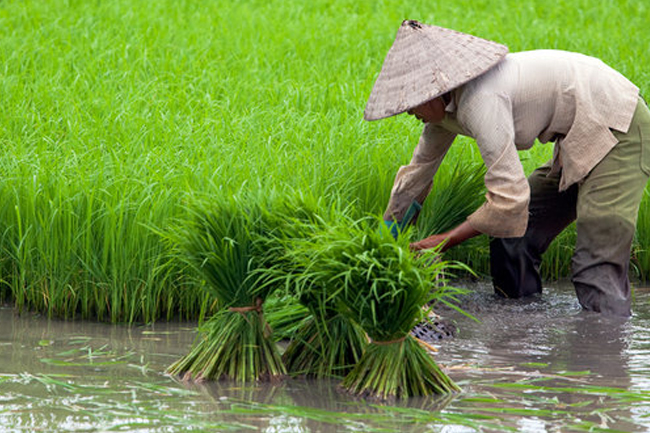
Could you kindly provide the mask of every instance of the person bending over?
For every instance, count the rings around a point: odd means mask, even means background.
[[[433,178],[443,158],[457,135],[473,137],[487,169],[484,180],[487,191],[485,203],[456,228],[410,244],[413,250],[433,248],[442,243],[442,251],[480,234],[490,235],[491,273],[495,291],[504,297],[517,298],[541,293],[542,285],[539,270],[542,255],[556,236],[572,222],[576,220],[577,238],[572,263],[572,279],[580,305],[587,310],[622,316],[631,315],[628,267],[639,206],[650,172],[650,113],[636,86],[622,75],[598,59],[581,54],[556,50],[540,50],[512,53],[504,45],[448,29],[408,20],[403,22],[389,51],[369,97],[363,117],[369,122],[406,112],[424,123],[423,131],[409,164],[399,168],[384,218],[394,234],[419,211],[432,186]],[[554,142],[553,158],[526,178],[517,152],[534,146],[536,139],[543,143]]]

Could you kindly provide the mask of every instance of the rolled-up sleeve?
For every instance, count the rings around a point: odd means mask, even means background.
[[[435,124],[426,124],[417,146],[414,151],[412,158],[409,164],[400,168],[396,176],[388,206],[384,215],[384,220],[392,220],[401,221],[409,206],[414,201],[422,204],[430,192],[434,176],[454,139],[457,135]]]
[[[467,218],[468,223],[477,231],[495,237],[503,238],[524,236],[528,221],[528,206],[530,198],[530,189],[518,155],[514,139],[515,134],[511,100],[505,94],[491,93],[473,93],[471,100],[463,101],[464,110],[459,111],[459,121],[475,139],[487,169],[484,181],[487,190],[485,203],[476,211]]]

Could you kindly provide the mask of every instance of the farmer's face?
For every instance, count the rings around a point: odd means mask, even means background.
[[[409,115],[414,115],[416,118],[424,123],[437,123],[443,120],[445,116],[445,104],[441,96],[407,111]]]

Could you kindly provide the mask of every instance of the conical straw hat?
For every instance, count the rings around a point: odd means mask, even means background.
[[[364,114],[365,121],[377,120],[405,112],[460,86],[484,73],[499,62],[509,52],[506,46],[470,35],[440,27],[423,24],[416,21],[405,20],[398,31],[396,38],[387,55],[369,98]]]

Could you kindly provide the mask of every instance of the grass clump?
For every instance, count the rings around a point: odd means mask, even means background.
[[[335,300],[337,310],[360,326],[368,335],[370,343],[355,366],[344,379],[342,386],[353,394],[381,400],[448,393],[460,390],[441,370],[427,351],[410,334],[411,329],[425,317],[426,311],[423,307],[438,300],[445,302],[445,295],[452,295],[451,289],[434,288],[433,283],[446,265],[434,251],[416,255],[409,251],[407,235],[394,240],[388,230],[374,219],[352,221],[348,219],[328,228],[317,240],[305,241],[296,246],[295,257],[302,262],[305,270],[301,285],[328,287],[331,299]]]
[[[205,281],[204,288],[218,301],[219,309],[202,327],[198,338],[190,353],[169,367],[168,372],[174,375],[182,375],[185,379],[206,380],[228,379],[240,382],[278,379],[286,373],[278,350],[271,336],[271,330],[264,318],[262,305],[274,288],[268,284],[259,284],[255,271],[265,265],[267,246],[264,235],[269,229],[266,211],[260,200],[249,196],[241,198],[231,197],[211,203],[209,208],[194,210],[194,219],[172,236],[177,244],[180,258]]]
[[[434,187],[426,200],[417,222],[418,234],[423,238],[450,230],[459,225],[483,203],[485,190],[484,184],[485,166],[477,163],[468,163],[461,160],[449,165],[448,170],[441,170],[436,174]]]

